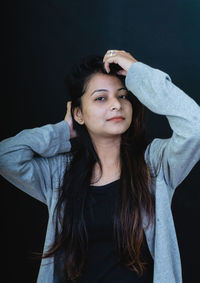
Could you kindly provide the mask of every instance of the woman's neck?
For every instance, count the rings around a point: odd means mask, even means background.
[[[119,178],[120,176],[120,143],[121,139],[119,138],[108,138],[104,139],[98,139],[95,141],[93,141],[94,146],[97,153],[101,162],[102,168],[102,173],[98,164],[96,164],[93,171],[92,182],[96,185],[102,185],[110,182]]]

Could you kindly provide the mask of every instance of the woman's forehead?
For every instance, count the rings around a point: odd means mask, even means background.
[[[92,76],[88,82],[86,89],[86,91],[93,91],[97,88],[112,90],[113,89],[118,89],[119,87],[123,87],[124,85],[120,80],[119,78],[113,75],[109,75],[100,73],[97,73]]]

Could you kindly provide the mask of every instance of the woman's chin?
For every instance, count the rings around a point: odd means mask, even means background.
[[[126,129],[123,129],[119,130],[115,130],[109,131],[105,133],[105,136],[113,137],[117,137],[120,136],[128,130]]]

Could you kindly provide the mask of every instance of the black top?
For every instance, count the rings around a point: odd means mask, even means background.
[[[115,199],[117,196],[117,190],[119,187],[120,182],[118,180],[103,186],[91,186],[89,196],[86,202],[85,217],[89,240],[89,246],[88,257],[84,274],[75,282],[82,283],[129,283],[127,282],[136,283],[153,283],[153,261],[147,246],[146,239],[144,239],[144,243],[146,258],[149,263],[143,276],[139,277],[136,272],[132,271],[121,265],[114,249],[113,242],[113,218]]]

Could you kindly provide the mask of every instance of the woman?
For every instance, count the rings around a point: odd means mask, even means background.
[[[171,203],[175,188],[181,183],[200,158],[200,108],[193,100],[171,82],[170,77],[162,71],[152,68],[138,61],[130,54],[124,51],[112,50],[106,53],[104,57],[90,56],[74,67],[67,79],[68,90],[72,100],[67,105],[67,112],[64,120],[56,124],[23,131],[14,137],[2,141],[0,147],[0,160],[1,174],[10,182],[35,198],[47,204],[49,212],[49,218],[42,260],[37,283],[69,282],[128,282],[181,283],[182,279],[180,258],[171,209]],[[170,139],[155,139],[147,145],[144,129],[144,105],[155,113],[166,116],[173,132]]]

